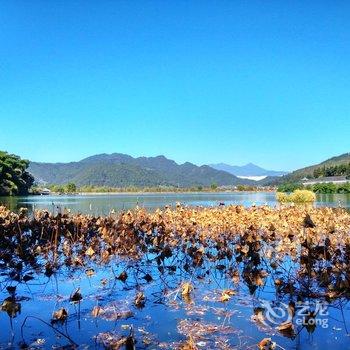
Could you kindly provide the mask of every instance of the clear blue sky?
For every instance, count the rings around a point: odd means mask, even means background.
[[[0,148],[35,161],[73,161],[98,153],[122,152],[136,156],[162,154],[179,162],[190,161],[197,164],[220,162],[235,164],[253,162],[268,168],[289,170],[320,161],[350,150],[350,3],[345,1],[70,1],[0,1]]]

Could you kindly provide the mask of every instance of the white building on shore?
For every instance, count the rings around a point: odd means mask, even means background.
[[[313,185],[321,183],[327,183],[340,184],[344,184],[348,182],[350,182],[350,179],[348,179],[344,176],[333,176],[331,177],[323,177],[312,179],[303,178],[301,181],[304,186],[311,185]]]

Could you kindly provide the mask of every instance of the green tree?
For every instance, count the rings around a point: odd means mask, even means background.
[[[335,184],[331,183],[320,183],[313,185],[313,191],[316,193],[321,193],[325,194],[330,193],[336,193],[337,191],[337,187]]]
[[[55,193],[63,194],[65,191],[65,190],[64,186],[60,185],[52,185],[48,187],[50,188],[50,190]]]
[[[77,188],[75,184],[73,183],[68,183],[66,186],[66,192],[69,193],[75,193],[77,190]]]
[[[314,169],[313,174],[314,177],[317,178],[327,176],[325,177],[338,176],[349,176],[350,174],[350,163],[346,164],[345,163],[343,164],[335,165],[327,167],[325,167],[325,166]]]
[[[279,186],[277,190],[279,192],[291,193],[298,189],[302,189],[305,187],[302,184],[298,183],[287,183]]]
[[[33,184],[34,180],[33,176],[26,171],[29,165],[29,161],[21,159],[20,157],[0,150],[0,195],[23,195],[28,194],[28,191]]]
[[[210,187],[212,190],[216,190],[218,187],[219,186],[215,183],[212,183]]]
[[[313,173],[314,178],[318,178],[324,176],[324,172],[322,168],[316,168]]]

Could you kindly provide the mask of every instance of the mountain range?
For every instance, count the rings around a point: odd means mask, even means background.
[[[180,164],[161,155],[154,157],[139,157],[135,158],[125,154],[115,153],[112,154],[100,154],[89,157],[77,162],[63,163],[50,163],[30,162],[29,171],[38,183],[61,184],[72,182],[79,186],[89,185],[98,186],[121,187],[135,186],[137,187],[158,186],[192,187],[197,186],[210,186],[214,184],[221,186],[246,185],[277,185],[288,182],[297,182],[306,177],[313,178],[314,170],[320,168],[325,168],[342,164],[350,165],[350,152],[326,160],[318,164],[299,169],[287,174],[282,171],[267,170],[251,163],[241,166],[234,166],[223,163],[198,166],[188,162]],[[252,177],[260,177],[260,181],[252,181]]]
[[[73,182],[79,186],[89,185],[98,186],[121,187],[135,186],[139,187],[154,186],[174,186],[178,187],[209,186],[213,184],[220,186],[226,186],[242,184],[249,185],[254,184],[250,180],[238,178],[234,175],[224,171],[215,169],[206,165],[198,166],[188,162],[180,164],[163,156],[149,157],[141,157],[135,158],[128,155],[117,153],[111,154],[100,154],[89,157],[77,162],[63,163],[47,163],[31,162],[29,166],[29,171],[34,177],[38,183],[59,184],[65,184],[69,182]]]
[[[217,164],[210,164],[211,167],[217,170],[225,171],[238,177],[251,179],[252,180],[259,180],[265,178],[269,176],[282,176],[288,173],[284,171],[267,170],[252,163],[247,164],[242,166],[238,166],[221,163]]]

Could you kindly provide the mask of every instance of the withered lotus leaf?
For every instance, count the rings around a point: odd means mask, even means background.
[[[187,296],[190,295],[190,294],[193,290],[193,286],[190,282],[186,282],[182,284],[182,288],[181,292],[183,296]]]
[[[146,298],[143,292],[138,292],[136,296],[135,297],[134,303],[137,308],[141,308],[144,307],[146,300]]]
[[[68,313],[66,309],[65,308],[61,308],[61,309],[54,311],[53,315],[52,316],[52,320],[55,321],[63,321],[67,319],[68,315]]]
[[[8,297],[2,302],[1,306],[1,310],[7,312],[10,318],[16,317],[14,316],[18,315],[16,314],[21,312],[21,304],[17,302],[16,301],[14,297]]]
[[[259,350],[272,350],[276,349],[276,345],[278,345],[274,342],[273,342],[271,338],[263,338],[258,344],[258,346]]]
[[[81,292],[80,293],[80,288],[79,288],[77,289],[76,289],[70,297],[70,301],[74,303],[80,302],[82,299],[83,298]]]

